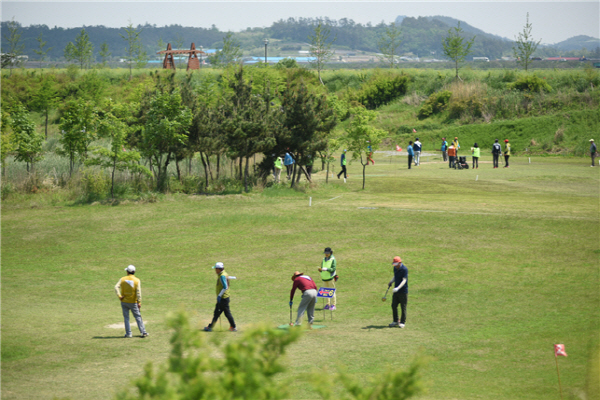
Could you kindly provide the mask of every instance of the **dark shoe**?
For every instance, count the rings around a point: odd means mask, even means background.
[[[206,327],[204,327],[203,330],[207,332],[212,332],[212,327],[208,326]]]

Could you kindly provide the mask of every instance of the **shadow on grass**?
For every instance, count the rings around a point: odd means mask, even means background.
[[[377,329],[389,329],[391,328],[387,325],[371,325],[367,326],[360,329],[366,330]]]
[[[119,336],[95,336],[91,338],[93,339],[125,339],[123,335]]]

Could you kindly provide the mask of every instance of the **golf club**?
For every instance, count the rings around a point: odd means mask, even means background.
[[[290,321],[289,325],[292,326],[293,326],[292,317],[292,307],[290,304]]]
[[[382,301],[384,302],[386,301],[386,297],[390,287],[389,285],[388,287],[383,297],[382,296]]]

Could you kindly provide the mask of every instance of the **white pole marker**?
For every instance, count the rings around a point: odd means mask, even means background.
[[[312,197],[309,197],[309,208],[312,204]]]
[[[478,174],[476,177],[476,181],[478,181]]]

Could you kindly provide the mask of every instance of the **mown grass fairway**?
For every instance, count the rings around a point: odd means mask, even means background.
[[[167,314],[183,306],[200,329],[211,319],[215,298],[213,263],[223,261],[229,273],[238,277],[232,284],[232,312],[241,329],[262,320],[277,326],[289,322],[288,300],[292,273],[297,269],[316,278],[324,247],[331,246],[338,261],[338,308],[331,322],[318,307],[316,323],[328,326],[305,334],[287,355],[288,374],[343,365],[359,379],[369,379],[388,368],[404,368],[419,351],[432,358],[424,374],[428,390],[423,399],[559,399],[553,343],[564,343],[569,357],[559,359],[564,398],[575,398],[586,391],[590,361],[598,342],[599,314],[599,172],[585,159],[551,158],[512,158],[510,169],[493,169],[485,156],[478,170],[452,171],[437,158],[424,158],[422,166],[407,171],[405,157],[396,157],[393,163],[379,153],[375,165],[367,167],[366,191],[361,190],[360,164],[351,164],[348,185],[334,177],[327,186],[321,183],[305,193],[273,188],[245,196],[168,196],[158,203],[84,206],[40,206],[35,197],[15,203],[4,202],[2,212],[2,399],[49,399],[55,397],[79,399],[109,399],[142,371],[145,362],[163,362],[169,350],[170,333],[164,323]],[[122,323],[121,308],[112,288],[129,264],[135,264],[143,284],[143,314],[150,337],[123,340],[124,329],[111,329],[109,325]],[[409,269],[408,321],[405,330],[386,328],[391,319],[391,294],[385,304],[380,301],[391,275],[391,258],[399,254]],[[299,383],[294,398],[309,399],[318,396]],[[215,332],[210,334],[226,340],[236,334]],[[319,182],[325,181],[323,171],[315,175]]]

